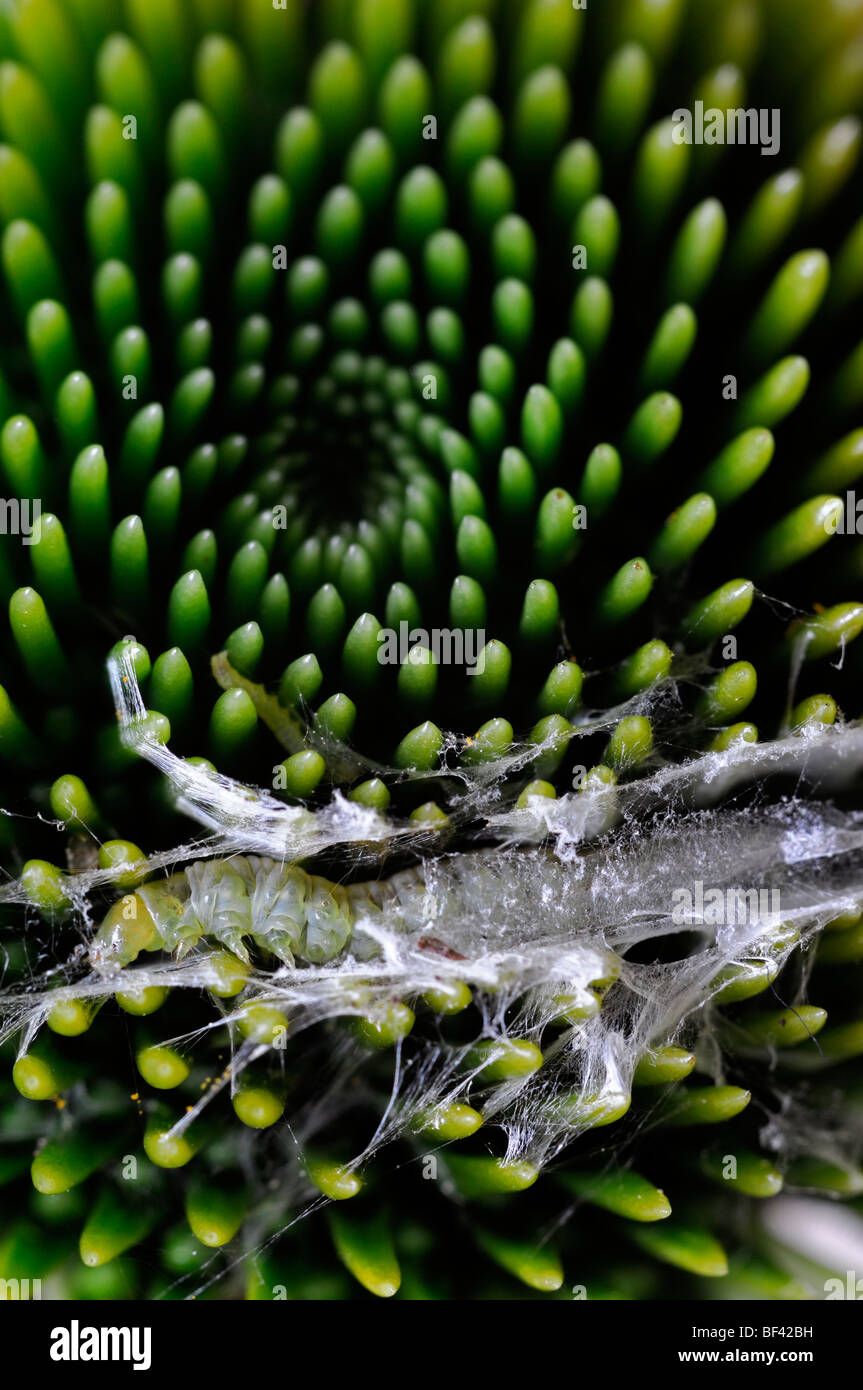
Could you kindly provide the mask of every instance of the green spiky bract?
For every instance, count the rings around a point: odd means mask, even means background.
[[[12,0],[0,9],[0,206],[4,325],[0,363],[0,457],[6,500],[0,579],[7,611],[0,672],[1,839],[14,891],[5,898],[0,1278],[48,1278],[62,1297],[291,1297],[563,1297],[574,1278],[590,1298],[710,1295],[808,1297],[754,1230],[753,1211],[785,1186],[853,1201],[863,1190],[860,1157],[824,1144],[792,1156],[768,1143],[778,1057],[794,1051],[780,1088],[830,1135],[837,1108],[860,1121],[862,917],[852,902],[819,935],[811,983],[790,928],[704,985],[718,1051],[696,1047],[682,1022],[629,1058],[632,1094],[580,1109],[574,1140],[547,1167],[509,1154],[494,1117],[615,999],[610,977],[525,1037],[525,1000],[494,1011],[499,981],[441,979],[372,1011],[353,995],[284,1047],[288,1015],[248,985],[249,970],[304,970],[344,947],[350,884],[401,871],[428,876],[449,852],[489,854],[494,813],[541,817],[580,788],[609,806],[661,769],[845,727],[858,716],[861,544],[848,532],[846,496],[863,473],[861,295],[859,4],[794,0],[604,0],[583,10],[555,0]],[[196,989],[135,985],[132,963],[141,953],[186,970],[207,931],[180,911],[149,921],[145,889],[174,869],[169,850],[194,834],[166,783],[120,734],[105,676],[112,650],[140,684],[148,746],[233,778],[315,818],[335,802],[399,830],[385,852],[317,856],[278,888],[307,895],[302,913],[250,942],[226,920]],[[399,1141],[410,1162],[362,1156],[386,1110],[394,1075],[429,1038],[466,1059],[460,1095]],[[781,149],[676,143],[671,112],[694,104],[781,112]],[[354,1103],[298,1153],[289,1143],[291,1118],[321,1097],[346,1048],[364,1057]],[[129,974],[74,995],[94,940],[119,943]],[[48,962],[63,993],[34,1020],[20,1002]],[[434,633],[446,632],[477,658],[477,671],[436,659]],[[314,1192],[330,1209],[267,1244]],[[381,636],[404,628],[415,654],[381,662]],[[430,953],[452,951],[446,916],[427,931]],[[232,1047],[249,1063],[232,1080]]]

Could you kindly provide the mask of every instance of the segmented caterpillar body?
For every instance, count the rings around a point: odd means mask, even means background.
[[[378,917],[385,902],[389,908],[403,904],[410,919],[419,921],[416,905],[424,885],[421,868],[409,869],[391,878],[343,886],[294,866],[257,856],[239,856],[226,860],[200,860],[165,879],[143,884],[111,907],[90,947],[91,962],[100,970],[130,964],[142,950],[165,950],[182,956],[203,938],[211,938],[248,964],[247,938],[285,964],[323,964],[336,958],[351,944],[356,916]],[[387,927],[391,930],[395,922],[390,910]]]

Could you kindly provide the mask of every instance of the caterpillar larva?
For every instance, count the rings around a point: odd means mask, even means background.
[[[143,951],[166,950],[181,957],[204,937],[212,938],[244,962],[250,959],[243,939],[249,939],[288,966],[300,962],[318,965],[334,960],[351,943],[356,915],[379,915],[382,904],[423,891],[422,870],[410,869],[391,878],[343,886],[292,865],[257,856],[239,856],[224,860],[200,860],[162,880],[146,883],[111,906],[90,948],[91,963],[100,970],[129,965]]]

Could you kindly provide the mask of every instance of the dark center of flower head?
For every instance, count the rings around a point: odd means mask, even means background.
[[[758,1221],[753,1208],[786,1185],[842,1198],[858,1196],[861,916],[857,811],[862,441],[859,6],[848,3],[516,0],[127,0],[9,0],[0,14],[0,255],[6,299],[0,346],[0,584],[10,617],[0,642],[0,838],[4,853],[0,1029],[13,1039],[10,1163],[0,1153],[0,1278],[52,1274],[80,1296],[161,1296],[177,1278],[236,1296],[479,1295],[567,1288],[593,1250],[584,1294],[682,1295],[724,1277],[736,1296],[786,1296],[794,1214]],[[294,1222],[317,1193],[332,1204],[322,1221]]]

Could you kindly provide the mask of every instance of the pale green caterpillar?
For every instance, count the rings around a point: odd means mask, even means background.
[[[334,960],[350,944],[357,914],[376,915],[385,901],[392,903],[405,890],[415,891],[422,877],[411,869],[392,878],[343,886],[290,864],[256,856],[239,856],[224,860],[200,860],[169,877],[141,885],[111,906],[90,948],[91,963],[101,971],[130,964],[143,951],[165,950],[182,957],[204,937],[212,938],[246,964],[250,960],[243,940],[247,938],[288,966],[300,962],[318,965]]]

